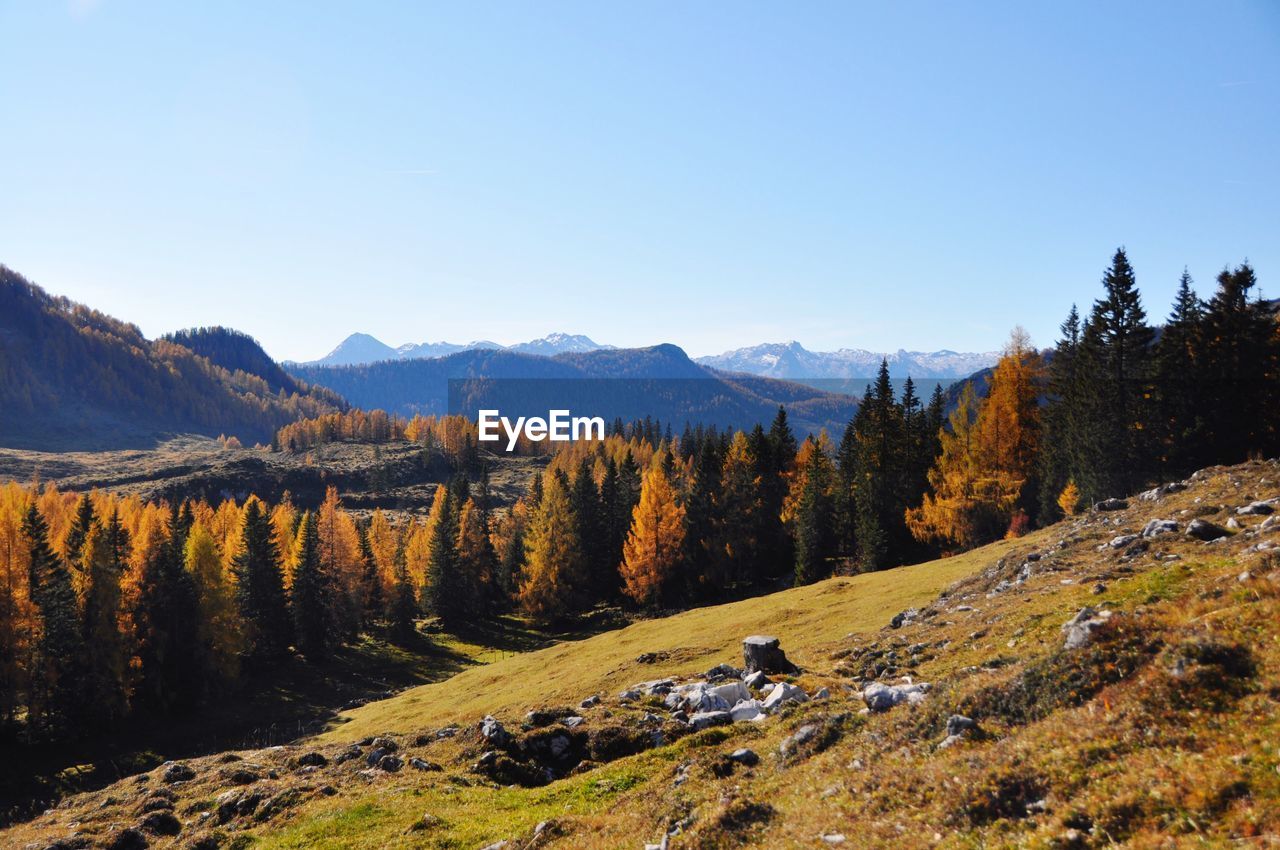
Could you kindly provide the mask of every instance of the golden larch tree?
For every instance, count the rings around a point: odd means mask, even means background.
[[[620,568],[626,594],[641,604],[652,604],[667,587],[680,561],[684,538],[684,508],[677,503],[675,491],[665,472],[661,458],[656,458],[643,478],[640,499],[633,511],[631,528],[623,548],[623,561]]]

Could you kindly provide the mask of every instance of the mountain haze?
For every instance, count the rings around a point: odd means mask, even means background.
[[[306,366],[338,366],[359,365],[388,360],[406,360],[438,358],[473,350],[504,350],[516,353],[549,356],[565,353],[584,352],[613,348],[613,346],[598,344],[585,335],[560,333],[556,332],[542,338],[507,346],[488,340],[476,340],[463,344],[440,342],[407,343],[396,347],[389,346],[369,334],[353,333],[325,356],[299,365]]]
[[[925,352],[899,350],[893,353],[882,353],[859,349],[841,349],[831,352],[813,352],[806,349],[797,341],[785,343],[768,343],[698,358],[697,363],[718,369],[786,379],[839,379],[866,378],[876,375],[882,359],[887,360],[891,376],[897,378],[961,378],[994,364],[999,358],[999,352],[969,353],[944,350]]]

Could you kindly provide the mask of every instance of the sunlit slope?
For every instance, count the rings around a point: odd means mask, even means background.
[[[386,732],[402,733],[473,721],[484,714],[521,714],[533,706],[574,705],[592,693],[613,694],[637,682],[661,677],[701,672],[720,662],[741,663],[741,638],[761,632],[779,637],[786,652],[798,665],[830,666],[825,657],[833,643],[851,633],[880,629],[897,612],[932,601],[944,587],[993,563],[1011,544],[1003,541],[958,556],[883,572],[837,578],[760,597],[688,611],[666,618],[642,621],[622,629],[512,657],[460,673],[444,682],[423,686],[343,714],[342,721],[321,738],[331,741],[346,741]],[[645,653],[657,654],[657,661],[641,664],[636,658]],[[1018,541],[1021,546],[1035,545],[1035,535]]]

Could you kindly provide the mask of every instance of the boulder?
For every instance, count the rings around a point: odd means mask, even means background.
[[[1085,606],[1074,616],[1063,625],[1061,630],[1065,635],[1064,648],[1069,650],[1082,647],[1090,643],[1097,628],[1107,622],[1112,617],[1112,611],[1097,611],[1091,607]]]
[[[1128,503],[1126,500],[1117,498],[1109,498],[1096,503],[1094,507],[1096,511],[1107,512],[1124,510],[1128,508]]]
[[[597,695],[593,695],[584,699],[580,704],[580,708],[589,708],[599,704],[602,699]]]
[[[1193,519],[1187,526],[1185,533],[1189,537],[1206,542],[1219,539],[1228,536],[1229,532],[1221,527],[1202,519]]]
[[[1117,536],[1110,541],[1109,546],[1114,549],[1119,549],[1128,545],[1138,539],[1138,535],[1132,534],[1127,534],[1123,535]]]
[[[1240,507],[1236,511],[1237,515],[1247,516],[1248,515],[1269,515],[1275,512],[1274,505],[1267,501],[1254,501],[1248,505]]]
[[[487,716],[481,721],[480,731],[482,736],[489,745],[497,747],[505,747],[511,740],[511,735],[499,721],[491,716]]]
[[[977,728],[977,723],[972,719],[963,715],[953,714],[948,719],[946,726],[946,731],[948,736],[962,735]]]
[[[775,637],[760,635],[752,635],[743,640],[744,672],[749,673],[760,671],[767,673],[792,674],[799,672],[798,668],[788,660],[780,647],[780,640]]]
[[[808,701],[808,695],[799,687],[783,682],[775,685],[763,702],[762,707],[766,712],[771,714],[781,709],[784,704],[791,702],[800,703]]]
[[[297,759],[297,766],[311,766],[322,767],[328,764],[328,759],[321,753],[317,751],[311,751],[300,755]]]
[[[742,700],[746,700],[751,698],[750,692],[744,683],[735,679],[736,680],[710,688],[709,692],[723,699],[730,705],[732,705]]]
[[[748,748],[740,748],[731,753],[728,757],[730,760],[747,766],[755,766],[759,761],[759,757],[754,751]]]
[[[733,722],[745,722],[758,720],[766,716],[762,702],[755,699],[749,699],[747,700],[742,700],[735,704],[730,711]]]
[[[1179,525],[1175,520],[1153,519],[1147,523],[1142,532],[1142,538],[1152,538],[1164,534],[1176,533],[1179,529]]]
[[[745,685],[752,690],[758,690],[773,683],[763,671],[756,671],[746,675],[743,680]]]
[[[443,770],[442,766],[436,763],[427,761],[418,757],[413,757],[409,759],[409,765],[416,770],[427,772],[438,772]]]
[[[740,679],[744,672],[730,665],[722,663],[714,667],[705,674],[708,680],[715,681],[728,678],[736,679]]]
[[[733,722],[731,714],[727,711],[720,710],[716,711],[699,712],[692,715],[689,720],[689,725],[696,730],[700,730],[718,725],[725,725]]]
[[[874,712],[883,712],[903,703],[915,705],[923,701],[930,685],[926,683],[912,683],[897,685],[888,685],[878,682],[872,682],[863,689],[862,696],[863,700],[869,709]]]
[[[386,754],[378,761],[376,766],[380,769],[387,772],[397,772],[403,767],[404,763],[402,759],[394,754]]]

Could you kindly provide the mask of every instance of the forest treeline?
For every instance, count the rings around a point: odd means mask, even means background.
[[[9,484],[0,489],[0,722],[31,737],[64,737],[109,728],[134,712],[179,712],[296,653],[313,663],[364,632],[411,642],[424,615],[454,629],[514,608],[542,622],[571,617],[605,603],[644,608],[687,605],[785,581],[810,582],[834,573],[879,569],[1021,533],[1097,502],[1206,465],[1280,453],[1280,331],[1248,265],[1222,271],[1214,295],[1202,302],[1184,274],[1171,316],[1159,332],[1148,322],[1128,259],[1120,250],[1103,277],[1103,294],[1083,318],[1072,308],[1056,346],[1043,355],[1017,330],[979,393],[971,382],[949,412],[940,388],[925,403],[909,379],[898,393],[884,364],[837,443],[823,433],[798,440],[782,407],[769,425],[742,431],[688,426],[677,436],[656,420],[614,425],[604,440],[562,444],[509,510],[494,510],[482,456],[437,490],[427,516],[393,518],[377,510],[365,519],[343,509],[336,490],[314,512],[259,500],[148,502],[101,493],[78,495]],[[444,418],[409,420],[354,412],[297,423],[276,436],[296,448],[329,439],[451,440],[465,453],[469,430]]]
[[[148,341],[137,327],[62,297],[53,296],[0,264],[0,438],[39,446],[58,435],[65,439],[86,441],[107,428],[148,432],[165,430],[233,433],[245,440],[267,440],[280,425],[298,418],[346,408],[345,402],[333,392],[298,381],[273,368],[265,376],[239,367],[272,363],[251,338],[221,329],[206,329]],[[227,367],[183,344],[226,359]]]

